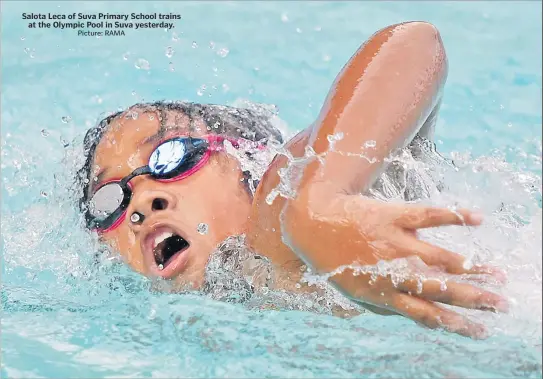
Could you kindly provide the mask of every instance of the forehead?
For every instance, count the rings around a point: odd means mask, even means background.
[[[148,139],[154,136],[168,136],[171,132],[187,134],[200,134],[197,130],[205,129],[202,120],[196,120],[192,123],[195,128],[195,132],[189,129],[190,122],[188,117],[181,112],[175,111],[162,112],[151,110],[132,108],[112,120],[97,146],[95,151],[93,163],[91,170],[91,178],[104,168],[113,168],[122,170],[129,169],[134,169],[142,164],[144,155],[149,154],[153,144],[143,145]]]
[[[149,137],[159,132],[160,128],[160,124],[159,115],[155,112],[142,112],[137,114],[137,118],[132,117],[131,113],[127,112],[122,114],[111,122],[96,148],[94,159],[94,165],[96,170],[107,166],[116,158],[127,158],[131,155],[137,152],[140,145]]]

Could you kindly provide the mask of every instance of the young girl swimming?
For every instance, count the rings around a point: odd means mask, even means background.
[[[444,47],[436,27],[421,21],[390,26],[377,32],[359,49],[339,74],[315,123],[290,140],[283,148],[293,157],[278,154],[260,179],[243,170],[238,159],[226,151],[231,148],[240,152],[265,150],[274,142],[283,143],[281,133],[267,121],[249,110],[221,106],[180,103],[137,104],[126,111],[109,116],[88,132],[85,139],[86,163],[79,173],[83,188],[81,204],[89,228],[98,232],[102,241],[114,248],[133,269],[147,276],[161,278],[198,288],[202,285],[210,254],[228,236],[245,235],[248,248],[271,260],[274,266],[286,273],[285,289],[299,280],[302,266],[307,265],[316,273],[330,275],[329,281],[349,299],[377,313],[402,315],[431,328],[440,328],[476,338],[485,336],[484,327],[437,303],[482,310],[507,311],[507,301],[499,295],[459,281],[462,275],[485,275],[504,280],[501,271],[488,266],[465,267],[463,256],[417,239],[417,229],[450,225],[477,226],[483,221],[481,215],[468,210],[452,210],[378,201],[362,196],[386,167],[385,160],[398,149],[407,146],[414,137],[431,138],[448,69]],[[408,257],[401,281],[389,275],[374,277],[367,271],[355,272],[352,265],[367,266]],[[295,196],[270,198],[269,194],[282,183],[282,177],[292,166],[292,158],[306,157],[293,174]],[[448,274],[446,286],[434,277],[436,272]],[[362,149],[370,140],[372,149]]]

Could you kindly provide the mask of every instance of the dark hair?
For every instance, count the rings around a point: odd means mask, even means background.
[[[280,131],[270,123],[270,112],[263,112],[251,109],[230,107],[221,105],[190,103],[192,102],[166,102],[161,101],[153,103],[137,103],[127,110],[140,110],[146,112],[158,112],[161,129],[165,130],[167,117],[170,112],[177,112],[187,117],[189,121],[189,133],[194,131],[194,121],[202,120],[210,133],[235,138],[242,138],[263,144],[270,142],[283,143],[283,137]],[[80,210],[84,213],[88,199],[88,190],[90,182],[91,167],[96,149],[111,122],[126,111],[120,111],[102,119],[98,124],[87,131],[84,139],[83,146],[85,161],[82,167],[77,171],[76,180],[76,186],[81,192],[79,203]],[[246,182],[251,179],[249,171],[244,171]],[[126,117],[132,117],[129,112]]]

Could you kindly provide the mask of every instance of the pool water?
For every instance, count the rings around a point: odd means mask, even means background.
[[[2,2],[2,97],[1,101],[2,187],[2,292],[1,377],[55,377],[354,377],[377,378],[401,377],[476,378],[542,377],[541,160],[542,147],[541,2],[72,2]],[[505,268],[510,282],[499,291],[513,300],[510,315],[464,312],[489,326],[491,337],[481,342],[422,328],[408,320],[367,314],[348,320],[295,310],[263,312],[193,294],[168,294],[149,290],[149,283],[124,267],[114,264],[95,267],[90,258],[98,248],[94,239],[75,225],[78,218],[69,199],[72,169],[79,163],[82,135],[103,114],[143,101],[166,99],[231,104],[247,101],[274,105],[291,133],[312,123],[336,75],[360,44],[380,27],[408,20],[429,20],[439,28],[448,54],[450,69],[435,138],[438,150],[458,166],[444,177],[447,190],[431,202],[440,205],[456,204],[482,209],[487,217],[484,226],[471,230],[451,228],[428,232],[427,238],[446,247]],[[22,12],[99,13],[145,12],[178,13],[183,16],[173,31],[127,31],[125,37],[77,37],[75,31],[27,30]]]

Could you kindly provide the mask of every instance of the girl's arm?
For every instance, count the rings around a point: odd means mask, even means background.
[[[396,312],[430,327],[442,327],[464,335],[481,336],[485,328],[465,320],[456,313],[439,307],[435,301],[467,308],[505,310],[507,305],[502,297],[473,286],[454,282],[454,275],[494,273],[490,267],[465,268],[463,256],[418,240],[416,229],[446,225],[479,225],[480,217],[464,209],[454,213],[449,210],[384,203],[363,197],[358,194],[369,188],[380,172],[385,168],[384,161],[393,151],[408,144],[429,117],[435,117],[447,73],[447,60],[439,33],[434,26],[423,22],[411,22],[385,28],[372,36],[355,54],[336,79],[314,127],[307,132],[307,144],[321,157],[306,164],[298,184],[296,198],[287,200],[281,211],[282,242],[318,272],[330,272],[343,265],[359,264],[371,266],[380,261],[418,257],[402,272],[403,280],[393,283],[390,276],[373,277],[369,274],[353,275],[351,268],[333,276],[331,280],[342,292],[354,300],[369,303],[380,309]],[[452,275],[444,287],[439,280],[426,279],[422,284],[417,278],[431,275],[430,266]]]
[[[309,138],[309,144],[317,154],[327,153],[322,161],[314,161],[306,166],[300,187],[308,191],[316,186],[325,187],[327,191],[353,194],[362,192],[370,187],[375,179],[385,167],[382,161],[396,149],[404,147],[410,142],[439,103],[448,72],[447,58],[439,33],[433,25],[421,21],[390,26],[377,32],[361,47],[341,71],[331,89]],[[334,152],[330,151],[328,136],[335,136]],[[366,141],[372,141],[369,147],[365,147]]]

